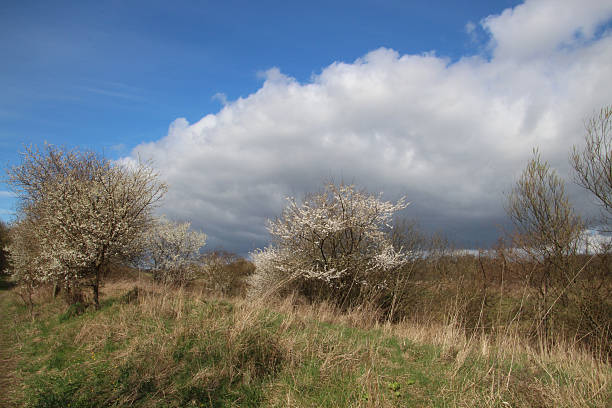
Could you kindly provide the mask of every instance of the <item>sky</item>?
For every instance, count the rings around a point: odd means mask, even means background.
[[[573,182],[567,155],[573,145],[582,145],[585,119],[612,102],[612,4],[609,0],[441,1],[420,2],[385,0],[283,2],[279,1],[129,1],[25,1],[0,3],[0,160],[4,168],[18,164],[23,146],[44,143],[99,151],[112,160],[151,159],[170,189],[158,211],[177,221],[187,221],[209,235],[209,248],[222,248],[243,254],[267,244],[266,220],[279,216],[288,195],[299,198],[331,179],[351,183],[394,201],[404,195],[412,204],[400,215],[417,220],[425,231],[442,231],[461,248],[490,247],[509,224],[503,208],[506,197],[535,148],[567,182],[567,192],[580,213],[593,220],[598,212],[589,195]],[[15,201],[6,184],[0,184],[0,217],[9,222],[14,215]]]

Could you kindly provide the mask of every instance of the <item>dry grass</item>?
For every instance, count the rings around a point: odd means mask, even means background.
[[[409,406],[500,407],[606,407],[610,405],[612,392],[612,371],[610,364],[575,346],[560,341],[551,347],[539,347],[521,336],[517,324],[495,332],[471,331],[463,328],[458,313],[448,313],[445,323],[405,321],[393,324],[382,322],[375,308],[362,307],[341,313],[329,303],[308,304],[294,296],[279,300],[267,297],[258,301],[207,296],[202,291],[155,286],[146,279],[113,281],[105,286],[102,311],[88,310],[85,315],[58,319],[56,310],[62,308],[50,299],[35,308],[38,315],[33,323],[24,316],[21,360],[26,387],[22,400],[24,407],[60,406],[68,401],[74,406],[162,406],[379,407]],[[125,296],[137,285],[138,296]]]
[[[388,337],[396,337],[406,342],[438,346],[440,350],[441,359],[451,363],[452,368],[448,374],[449,381],[442,391],[447,394],[453,406],[545,406],[549,407],[608,406],[612,403],[612,370],[609,362],[604,355],[596,356],[589,350],[559,338],[552,342],[552,346],[541,341],[534,346],[532,339],[524,337],[518,320],[493,332],[466,330],[461,323],[457,310],[446,314],[447,318],[445,324],[409,321],[405,320],[396,324],[380,323],[380,315],[374,307],[370,310],[366,307],[343,312],[326,302],[310,305],[301,303],[294,297],[289,297],[272,304],[267,298],[267,305],[293,321],[317,321],[369,330],[380,330]],[[365,390],[380,390],[380,378],[369,368],[360,379]],[[371,344],[370,354],[376,355],[376,344]],[[474,367],[473,359],[478,359],[484,364]],[[459,375],[467,369],[471,371],[469,376]],[[538,375],[529,378],[526,372]],[[345,362],[352,361],[346,357]]]

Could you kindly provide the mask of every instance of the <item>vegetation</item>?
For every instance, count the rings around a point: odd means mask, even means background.
[[[27,148],[21,165],[9,170],[10,182],[20,197],[19,218],[7,228],[0,223],[0,241],[7,246],[8,258],[0,257],[1,267],[9,267],[10,277],[0,273],[0,357],[6,369],[0,372],[0,404],[22,407],[237,407],[372,407],[415,406],[612,407],[612,258],[609,245],[590,247],[583,244],[585,226],[566,196],[564,183],[536,151],[508,197],[507,212],[516,229],[492,251],[458,252],[440,235],[423,234],[414,221],[394,218],[407,205],[402,197],[396,204],[348,185],[331,183],[299,203],[292,198],[280,217],[268,224],[273,244],[252,254],[252,262],[225,251],[201,252],[207,235],[190,230],[190,224],[153,218],[151,210],[167,189],[147,165],[118,165],[89,152],[68,151],[47,146],[44,152]],[[593,193],[609,214],[612,166],[610,136],[612,109],[606,107],[587,124],[584,149],[574,148],[571,158],[578,183]],[[68,304],[55,297],[58,284],[69,294]],[[79,289],[88,286],[93,288],[90,298]]]
[[[133,255],[136,248],[135,244],[151,222],[151,211],[154,204],[164,195],[166,188],[152,168],[140,163],[130,166],[115,164],[93,152],[70,151],[46,145],[45,151],[26,147],[21,164],[10,169],[8,180],[19,200],[18,230],[26,232],[29,238],[25,240],[17,240],[7,248],[15,273],[27,276],[26,282],[53,282],[61,284],[67,292],[78,295],[82,286],[92,287],[94,304],[99,307],[98,294],[102,275],[112,262],[126,259]],[[36,250],[30,244],[35,242]]]
[[[138,265],[152,271],[155,280],[162,283],[183,285],[192,280],[196,277],[196,269],[200,256],[200,252],[206,241],[206,234],[190,230],[190,223],[175,223],[162,217],[156,220],[143,236],[143,252],[139,259]]]
[[[393,291],[392,280],[401,279],[396,273],[406,260],[402,249],[396,250],[384,228],[389,226],[395,213],[407,206],[403,197],[395,204],[381,200],[380,196],[373,195],[344,184],[336,185],[329,183],[322,192],[309,195],[301,205],[292,198],[279,219],[270,222],[268,229],[273,238],[274,245],[253,254],[256,270],[251,280],[254,294],[259,297],[273,289],[281,293],[294,290],[311,300],[327,300],[341,306],[350,306],[388,297]]]
[[[603,108],[586,123],[585,146],[581,149],[575,146],[570,157],[571,162],[575,171],[575,178],[578,183],[593,194],[598,200],[607,215],[605,221],[609,224],[612,213],[612,105]]]
[[[0,275],[9,273],[9,266],[7,253],[6,248],[10,242],[9,234],[10,236],[10,231],[8,227],[4,222],[0,220]]]
[[[3,382],[10,385],[2,397],[7,405],[29,407],[162,407],[213,406],[328,407],[462,406],[565,407],[581,406],[606,407],[612,402],[612,370],[609,365],[564,342],[542,351],[532,347],[510,326],[490,336],[465,328],[450,310],[445,323],[427,322],[379,323],[376,313],[360,310],[342,312],[325,302],[314,305],[297,304],[295,298],[274,302],[257,302],[200,295],[197,286],[189,290],[155,285],[151,280],[134,278],[108,282],[103,292],[100,311],[90,308],[83,314],[75,314],[47,292],[38,290],[33,320],[11,291],[1,290],[3,341],[12,366]]]
[[[520,251],[519,257],[528,257],[535,268],[527,277],[527,283],[536,288],[538,296],[538,328],[541,334],[546,335],[548,331],[551,309],[561,294],[574,284],[576,274],[581,268],[573,261],[578,260],[577,255],[584,227],[580,219],[575,213],[565,193],[564,183],[549,166],[546,162],[542,162],[539,152],[535,151],[533,156],[508,198],[507,211],[517,230],[512,240],[512,246]]]
[[[236,296],[245,297],[247,293],[247,281],[255,270],[255,265],[247,260],[231,252],[220,250],[216,250],[204,254],[201,259],[201,266],[199,269],[199,276],[206,289],[209,293],[219,293],[225,296]]]

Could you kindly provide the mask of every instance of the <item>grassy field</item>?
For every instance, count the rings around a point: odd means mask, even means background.
[[[2,365],[0,405],[11,407],[380,407],[612,407],[612,366],[563,343],[553,348],[533,348],[510,330],[498,335],[474,334],[461,329],[450,316],[446,324],[378,323],[366,309],[340,313],[327,304],[305,305],[293,298],[282,301],[214,298],[195,291],[185,291],[154,286],[144,281],[118,280],[104,286],[101,309],[88,308],[83,313],[42,291],[31,313],[7,282],[0,284]]]

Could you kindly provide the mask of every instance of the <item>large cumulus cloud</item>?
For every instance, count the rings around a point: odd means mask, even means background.
[[[391,49],[379,48],[350,63],[336,62],[303,84],[273,68],[266,72],[262,88],[245,98],[227,102],[222,110],[190,125],[185,119],[176,119],[163,139],[137,146],[131,155],[152,158],[171,187],[161,210],[174,219],[187,219],[209,234],[211,246],[222,246],[242,253],[266,244],[265,220],[280,213],[286,195],[298,196],[317,189],[329,178],[353,182],[372,191],[383,191],[389,200],[406,194],[412,203],[405,215],[417,218],[425,228],[446,230],[452,238],[467,246],[485,245],[494,239],[497,224],[503,223],[503,194],[509,190],[535,146],[564,177],[569,175],[567,156],[571,145],[580,143],[583,133],[583,120],[612,99],[612,33],[601,26],[612,18],[612,4],[608,1],[574,1],[533,0],[482,20],[479,28],[489,36],[481,54],[452,61],[434,54],[402,55]],[[584,192],[569,188],[578,205],[585,205]]]

